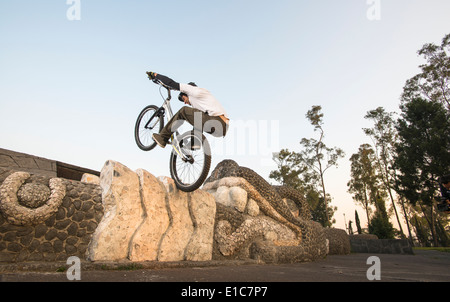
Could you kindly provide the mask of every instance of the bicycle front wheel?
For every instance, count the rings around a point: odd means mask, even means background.
[[[185,192],[191,192],[199,188],[203,183],[208,175],[211,163],[211,154],[209,142],[207,140],[204,135],[195,131],[188,131],[180,136],[178,139],[180,147],[178,151],[183,154],[179,154],[176,150],[173,150],[170,160],[170,172],[178,189]]]
[[[144,151],[149,151],[155,148],[157,144],[153,139],[152,135],[155,133],[159,133],[164,126],[164,117],[154,114],[160,109],[154,105],[149,105],[142,110],[137,119],[135,126],[135,140],[139,148]]]

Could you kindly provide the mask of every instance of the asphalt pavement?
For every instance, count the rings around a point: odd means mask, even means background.
[[[82,264],[78,273],[68,265],[58,267],[53,264],[16,265],[0,266],[0,282],[164,282],[239,282],[341,282],[450,282],[450,253],[435,251],[419,251],[412,255],[368,254],[332,255],[318,261],[306,263],[284,264],[258,264],[254,262],[225,261],[221,262],[214,261],[210,262],[184,264],[144,263],[119,265],[112,263],[98,263],[94,266]]]

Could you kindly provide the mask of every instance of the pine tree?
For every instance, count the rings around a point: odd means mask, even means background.
[[[382,198],[378,198],[377,203],[377,209],[374,216],[371,221],[369,225],[369,233],[376,235],[380,239],[394,239],[394,235],[395,233],[393,225],[389,222],[389,218],[386,211],[385,202]]]
[[[357,230],[358,234],[362,234],[362,229],[360,224],[360,220],[358,214],[358,213],[355,209],[355,220],[357,228]]]

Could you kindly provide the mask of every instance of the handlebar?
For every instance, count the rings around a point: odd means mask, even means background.
[[[153,81],[154,83],[163,87],[170,91],[171,89],[172,91],[172,88],[168,86],[161,81],[157,79],[152,79],[152,83]]]
[[[150,72],[146,72],[150,80],[154,83],[158,85],[160,85],[160,87],[163,87],[168,90],[167,91],[168,95],[167,100],[170,100],[171,98],[171,92],[172,88],[171,88],[165,84],[160,80],[151,77],[151,73]],[[161,95],[162,97],[162,94]]]
[[[172,90],[172,88],[171,88],[165,84],[161,81],[155,78],[152,78],[150,72],[146,72],[146,73],[151,81],[158,85],[159,85],[167,89],[168,90]]]

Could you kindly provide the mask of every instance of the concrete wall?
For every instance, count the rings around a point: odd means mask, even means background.
[[[12,151],[0,148],[0,176],[6,172],[4,171],[21,171],[28,172],[32,174],[37,174],[44,175],[50,177],[57,177],[57,162],[52,160],[47,159],[22,153]],[[1,182],[7,177],[4,176],[0,181]]]
[[[12,172],[20,171],[52,177],[59,177],[73,180],[80,181],[83,174],[87,173],[99,176],[100,172],[68,164],[61,162],[40,157],[27,154],[4,149],[0,148],[0,183]]]

